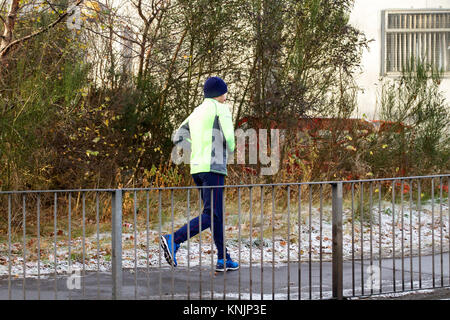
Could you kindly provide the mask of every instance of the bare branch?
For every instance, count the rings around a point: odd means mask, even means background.
[[[123,40],[128,41],[132,43],[138,43],[137,41],[131,38],[128,38],[123,36],[116,32],[117,31],[112,30],[112,33]],[[92,28],[87,27],[86,29],[95,34],[101,37],[106,39],[111,40],[110,37],[92,29]],[[136,50],[122,42],[121,42],[118,40],[112,39],[112,41],[116,42],[133,51],[137,54],[139,53]]]
[[[60,15],[57,9],[47,0],[45,0],[45,4],[46,2],[52,10],[56,12],[54,13],[57,13],[59,17]]]
[[[69,15],[69,11],[67,11],[61,15],[53,22],[37,31],[30,34],[14,41],[11,41],[11,39],[6,43],[0,46],[0,59],[4,58],[10,51],[12,48],[39,35],[51,29],[61,22],[65,17]],[[74,6],[78,6],[85,0],[77,0],[77,1]],[[16,1],[18,5],[18,0],[13,0],[13,4]]]

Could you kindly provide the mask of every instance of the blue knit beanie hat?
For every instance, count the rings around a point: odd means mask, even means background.
[[[204,94],[205,98],[211,98],[218,97],[222,95],[228,91],[226,83],[220,78],[218,77],[210,77],[205,81],[204,88]]]

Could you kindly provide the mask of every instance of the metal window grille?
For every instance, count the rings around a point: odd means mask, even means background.
[[[408,11],[383,11],[382,16],[383,68],[382,73],[394,75],[408,69],[414,69],[416,63],[420,62],[432,65],[446,76],[450,75],[450,10],[442,10],[424,11],[420,10]]]

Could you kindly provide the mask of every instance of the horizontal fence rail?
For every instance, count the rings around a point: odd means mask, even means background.
[[[21,191],[0,191],[0,299],[200,299],[265,300],[341,299],[419,290],[450,286],[450,213],[449,174],[441,175],[343,181],[191,187]],[[176,254],[177,266],[167,264],[161,244],[161,236],[174,233],[195,218],[195,224],[187,228],[187,240],[182,243]],[[214,236],[223,232],[223,252],[227,252],[240,265],[236,271],[217,272],[216,267],[218,250]],[[223,224],[218,223],[215,203],[219,189],[223,194]],[[202,191],[206,189],[213,190],[210,201],[212,210],[204,211]],[[211,222],[209,227],[195,235],[207,221]]]

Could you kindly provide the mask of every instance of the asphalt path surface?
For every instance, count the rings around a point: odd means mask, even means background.
[[[261,265],[257,263],[241,266],[240,270],[221,273],[211,272],[211,264],[208,260],[201,268],[197,266],[189,268],[183,267],[172,268],[164,262],[161,269],[152,267],[148,270],[140,267],[135,274],[134,269],[123,269],[122,299],[174,299],[209,300],[213,299],[274,300],[298,299],[300,294],[300,299],[332,299],[332,262],[320,262],[304,262],[300,265],[296,262],[273,267],[270,263]],[[417,296],[426,299],[450,299],[450,290],[444,289],[436,290],[435,296],[431,290],[420,291],[416,290],[450,286],[449,268],[449,253],[434,255],[434,284],[433,280],[433,256],[422,256],[420,265],[421,279],[419,281],[419,260],[416,256],[412,260],[406,256],[402,263],[401,259],[372,260],[373,268],[370,268],[370,261],[344,262],[344,296],[364,298],[371,295],[370,299],[412,299]],[[112,298],[112,278],[110,272],[90,272],[67,275],[50,275],[23,279],[3,277],[0,280],[0,299],[51,299],[100,299],[104,300]]]

